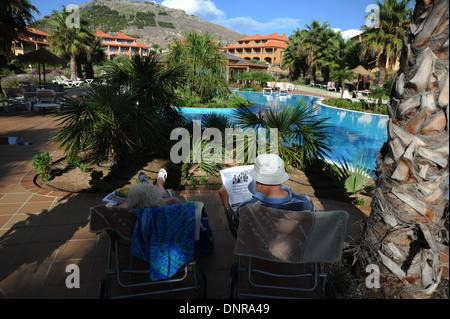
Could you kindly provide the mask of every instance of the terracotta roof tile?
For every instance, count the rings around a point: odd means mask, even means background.
[[[286,43],[275,41],[272,40],[265,43],[259,43],[239,44],[233,44],[226,47],[223,49],[237,49],[242,48],[240,49],[249,48],[268,47],[286,48],[290,46]]]
[[[275,33],[267,35],[263,36],[262,36],[259,34],[255,35],[240,39],[237,41],[243,41],[262,40],[274,40],[285,41],[285,42],[289,41],[289,38],[287,38],[285,33],[284,32],[281,36],[276,33]]]
[[[114,42],[112,43],[102,42],[102,45],[107,46],[126,47],[139,48],[146,49],[150,49],[150,47],[136,41],[136,38],[130,37],[120,32],[119,31],[117,36],[113,36],[103,32],[101,30],[97,30],[96,35],[96,37],[106,39],[127,40],[131,40],[135,42],[136,43],[131,44],[125,43],[118,43]]]
[[[26,26],[28,32],[34,34],[38,35],[45,36],[49,37],[50,35],[40,30],[33,28],[27,26],[27,28]]]

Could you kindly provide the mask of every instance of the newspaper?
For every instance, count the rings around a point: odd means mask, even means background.
[[[234,167],[222,170],[220,172],[223,184],[227,190],[229,197],[229,203],[234,212],[235,212],[241,203],[251,198],[252,194],[248,189],[248,185],[253,179],[248,173],[253,169],[254,165],[249,165],[243,166]]]

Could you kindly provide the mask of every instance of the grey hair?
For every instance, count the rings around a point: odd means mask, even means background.
[[[133,208],[141,209],[149,207],[158,207],[163,206],[163,196],[161,192],[158,187],[150,183],[144,182],[136,185],[132,187],[129,193],[128,202],[128,207]]]

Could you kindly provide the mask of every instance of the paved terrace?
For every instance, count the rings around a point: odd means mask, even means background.
[[[107,237],[104,233],[98,236],[89,232],[89,208],[100,203],[105,194],[83,194],[48,191],[38,188],[33,182],[35,173],[31,163],[34,155],[48,150],[54,159],[62,155],[55,145],[48,140],[56,126],[52,117],[44,112],[34,113],[13,110],[9,113],[0,112],[0,193],[0,298],[14,299],[19,298],[76,298],[91,299],[98,298],[99,285],[105,274],[107,251]],[[214,236],[214,252],[202,261],[206,273],[208,285],[208,298],[222,299],[228,297],[228,290],[230,267],[237,259],[233,254],[234,239],[230,233],[216,192],[183,192],[179,194],[189,200],[196,200],[204,202]],[[343,209],[350,212],[349,231],[348,236],[359,229],[359,222],[364,220],[369,212],[360,210],[352,205],[313,197],[317,210]],[[68,289],[64,283],[68,274],[65,270],[68,264],[78,264],[80,269],[81,285],[80,289]],[[6,145],[4,139],[10,136],[21,137],[32,145]],[[441,261],[447,265],[445,277],[448,277],[448,251],[442,255]],[[177,294],[165,296],[178,298],[191,297]]]

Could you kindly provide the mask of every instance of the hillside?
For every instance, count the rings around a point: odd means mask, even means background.
[[[177,39],[181,39],[186,31],[193,30],[202,33],[209,33],[224,46],[233,43],[238,39],[245,37],[246,35],[233,31],[219,25],[205,21],[195,16],[186,14],[183,10],[169,8],[159,4],[149,1],[96,0],[81,5],[80,9],[89,23],[93,32],[99,29],[107,33],[114,33],[119,32],[138,38],[138,41],[149,46],[157,44],[160,48],[167,48],[169,43]],[[50,15],[40,19],[33,25],[37,28],[43,30],[49,30],[45,22],[52,17]],[[62,8],[54,8],[58,11]]]

